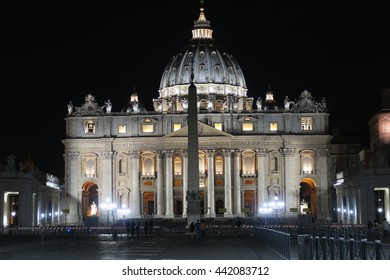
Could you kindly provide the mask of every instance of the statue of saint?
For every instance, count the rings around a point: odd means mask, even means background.
[[[69,101],[68,106],[68,114],[72,114],[73,110],[73,105],[72,101]]]
[[[97,206],[95,202],[93,200],[93,202],[90,207],[90,210],[91,216],[96,216],[97,214]]]
[[[262,99],[259,97],[258,97],[256,102],[257,110],[261,110],[262,108]]]
[[[106,113],[109,114],[111,113],[112,106],[112,102],[111,104],[110,100],[109,100],[105,102],[106,108]]]
[[[308,203],[303,199],[302,199],[300,207],[301,209],[301,214],[306,214],[305,209],[309,208],[308,207]]]

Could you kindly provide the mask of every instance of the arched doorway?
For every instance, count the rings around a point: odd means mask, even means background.
[[[99,216],[99,200],[98,187],[95,183],[91,182],[86,182],[88,183],[85,183],[82,189],[82,213],[83,219],[84,221],[86,217]]]
[[[301,208],[304,209],[308,209],[303,211],[306,211],[302,213],[300,214],[311,214],[312,217],[315,221],[317,218],[317,205],[316,186],[315,181],[309,178],[304,178],[300,183],[299,200],[301,204]],[[306,205],[302,207],[302,205]]]

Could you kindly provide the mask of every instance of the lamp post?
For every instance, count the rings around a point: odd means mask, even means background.
[[[351,224],[355,223],[353,221],[353,210],[349,210],[350,221],[350,225]]]
[[[44,213],[41,213],[41,222],[40,222],[43,227],[45,215]]]
[[[380,223],[382,222],[384,217],[383,216],[383,204],[381,198],[379,198],[377,204],[377,208],[378,216],[377,220],[379,224]]]
[[[265,221],[266,226],[267,224],[267,218],[268,214],[272,212],[273,208],[272,207],[268,207],[270,206],[266,203],[265,202],[264,207],[259,208],[260,213],[264,215]]]
[[[121,217],[122,215],[123,220],[125,220],[127,214],[128,215],[130,213],[130,209],[126,208],[126,207],[124,204],[122,207],[118,209],[118,212]]]
[[[106,210],[107,212],[107,225],[109,225],[109,217],[111,211],[113,215],[116,208],[116,204],[115,203],[111,203],[111,199],[109,198],[107,198],[106,201],[106,203],[102,203],[101,206],[102,210]],[[113,221],[114,219],[114,214],[113,216]]]
[[[284,205],[285,205],[284,202],[279,200],[279,195],[276,193],[275,192],[274,198],[274,202],[269,203],[269,204],[275,211],[275,217],[277,221],[278,216],[277,212],[279,211],[277,210],[283,209]]]

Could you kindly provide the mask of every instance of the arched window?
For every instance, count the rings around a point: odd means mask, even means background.
[[[145,152],[147,153],[143,153],[141,159],[142,157],[142,175],[145,176],[150,176],[154,175],[155,171],[155,156],[154,154],[150,152]]]
[[[313,174],[314,172],[314,152],[309,150],[305,150],[301,152],[301,173],[304,174]]]
[[[255,174],[255,153],[252,151],[244,151],[241,156],[242,156],[242,174],[245,176],[250,176]]]
[[[95,154],[88,154],[84,155],[83,161],[84,177],[87,178],[92,178],[96,177],[96,162],[97,162]]]
[[[223,173],[223,157],[219,155],[215,157],[215,174],[218,175],[222,175]]]
[[[206,157],[204,153],[199,153],[199,174],[205,174],[206,170],[205,166],[206,167],[207,166],[206,163]]]
[[[153,173],[153,160],[150,158],[146,158],[144,161],[144,168],[145,174],[147,174],[148,175]]]
[[[178,156],[177,155],[174,159],[174,174],[177,175],[182,175],[182,159]]]

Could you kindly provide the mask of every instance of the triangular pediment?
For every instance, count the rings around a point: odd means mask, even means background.
[[[213,137],[217,136],[222,137],[220,136],[228,137],[232,137],[232,135],[223,131],[217,129],[213,127],[198,121],[198,136],[201,137]],[[188,126],[185,126],[185,127],[164,136],[165,137],[187,137],[188,135]]]

